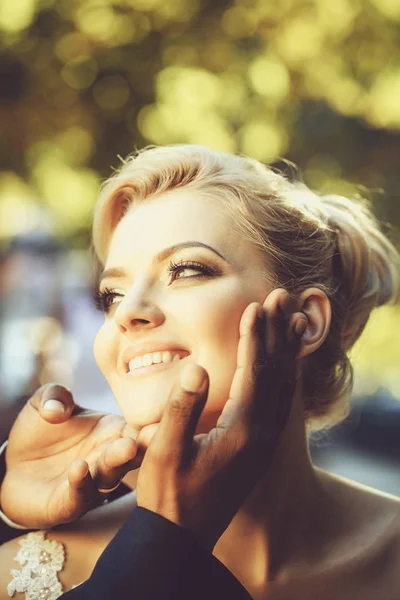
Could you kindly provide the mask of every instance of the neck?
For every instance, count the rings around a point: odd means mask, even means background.
[[[315,553],[318,546],[317,538],[321,523],[319,515],[323,515],[325,503],[318,478],[310,460],[307,441],[300,409],[302,403],[295,399],[290,420],[286,427],[275,453],[273,460],[266,473],[248,497],[215,547],[214,553],[242,582],[250,580],[256,585],[265,585],[267,581],[281,578],[295,565],[302,563]]]

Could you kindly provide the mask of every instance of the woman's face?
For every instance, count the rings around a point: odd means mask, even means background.
[[[265,266],[263,254],[235,231],[231,217],[218,200],[201,192],[182,188],[147,200],[131,210],[119,223],[112,236],[100,290],[108,294],[102,299],[106,306],[105,320],[96,337],[94,345],[95,360],[107,381],[128,423],[136,428],[159,422],[173,386],[177,382],[182,365],[189,362],[200,364],[209,373],[210,385],[208,398],[197,432],[209,431],[215,424],[228,398],[236,363],[240,319],[246,306],[253,301],[263,302],[271,289],[261,276]],[[176,357],[174,361],[143,366],[138,356],[150,355],[144,362]]]

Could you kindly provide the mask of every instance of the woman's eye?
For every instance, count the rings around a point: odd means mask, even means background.
[[[98,290],[95,294],[94,299],[96,309],[104,313],[108,312],[115,302],[113,302],[114,299],[123,295],[107,288],[103,291]]]
[[[119,294],[117,294],[112,292],[112,293],[107,294],[107,297],[108,305],[111,306],[114,304],[113,300],[114,300],[121,295]]]
[[[172,282],[178,279],[185,279],[207,277],[211,277],[219,274],[214,268],[207,265],[201,263],[191,262],[182,262],[177,263],[171,262],[168,267],[168,271],[171,275]],[[182,273],[188,272],[192,271],[192,274],[186,274],[182,275]]]
[[[181,267],[175,270],[175,278],[177,279],[181,278],[185,278],[188,276],[184,277],[179,277],[183,272],[188,271],[193,271],[198,273],[200,269],[196,269],[192,267]]]

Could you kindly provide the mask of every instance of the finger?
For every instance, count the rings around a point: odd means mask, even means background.
[[[74,489],[78,489],[82,488],[85,484],[87,479],[90,479],[90,475],[88,463],[85,460],[79,459],[73,462],[70,466],[68,472],[68,479],[70,486]]]
[[[207,372],[201,365],[190,363],[181,370],[179,385],[174,386],[157,430],[147,451],[157,455],[170,466],[174,467],[180,464],[188,457],[192,448],[193,438],[201,413],[207,400],[209,381]]]
[[[34,393],[29,402],[40,414],[43,419],[50,423],[61,423],[67,421],[70,417],[75,408],[75,405],[71,391],[66,387],[59,384],[50,383],[42,386]]]
[[[275,355],[279,342],[285,334],[285,329],[287,325],[287,321],[290,314],[290,298],[288,292],[282,288],[276,288],[267,297],[263,305],[267,317],[266,326],[266,351],[269,356]]]
[[[269,297],[264,305],[267,315],[267,329],[266,333],[267,341],[267,366],[266,373],[269,383],[270,397],[272,388],[278,389],[282,386],[282,382],[286,377],[292,379],[295,372],[295,359],[301,344],[301,337],[305,330],[308,322],[306,315],[300,311],[293,314],[293,309],[295,305],[285,290],[274,290],[274,297],[268,306]]]
[[[251,437],[273,442],[282,429],[282,424],[290,413],[291,401],[295,389],[294,364],[289,378],[285,378],[280,366],[283,362],[279,358],[279,348],[289,345],[287,329],[290,311],[288,293],[279,289],[272,292],[263,307],[256,303],[249,305],[243,315],[240,325],[240,337],[238,347],[237,367],[232,383],[229,399],[217,423],[217,428],[225,429],[229,437],[239,446]],[[293,320],[293,330],[295,333],[297,324],[305,316],[299,312]],[[266,319],[257,319],[257,313],[265,315]],[[297,328],[304,331],[303,324]]]
[[[125,474],[136,467],[134,459],[137,453],[137,444],[133,439],[127,438],[121,438],[108,443],[96,463],[91,469],[92,478],[99,490],[111,490],[119,485]]]
[[[69,486],[67,499],[64,503],[64,518],[63,522],[71,521],[81,516],[91,508],[102,503],[104,499],[98,491],[96,485],[91,476],[89,467],[86,461],[79,459],[72,463],[68,471],[68,482]]]
[[[126,423],[124,424],[121,434],[123,437],[130,438],[136,440],[140,431],[140,430],[133,427],[130,424]]]
[[[281,343],[282,338],[286,340],[287,336],[285,328],[290,309],[288,293],[282,289],[276,289],[271,293],[262,307],[257,303],[248,306],[243,315],[240,326],[240,337],[238,347],[237,367],[232,383],[229,399],[217,423],[217,427],[221,427],[229,430],[229,436],[236,437],[240,446],[241,441],[257,435],[266,440],[275,437],[277,426],[277,416],[280,400],[280,389],[282,385],[280,363],[277,357],[277,350]]]
[[[270,355],[270,361],[276,370],[283,377],[287,376],[292,377],[295,370],[296,358],[300,348],[303,334],[308,324],[307,316],[301,312],[296,312],[288,318],[281,316],[281,322],[278,326],[281,332],[276,341],[274,354]]]
[[[140,431],[136,439],[137,447],[138,445],[137,455],[140,453],[145,453],[151,442],[159,427],[159,422],[148,425],[144,426]]]
[[[304,313],[298,312],[290,316],[286,339],[282,346],[282,351],[279,359],[281,363],[281,379],[280,383],[278,407],[276,418],[277,427],[280,432],[284,429],[289,418],[293,398],[297,383],[296,360],[301,344],[302,336],[308,324],[308,319]]]
[[[217,427],[234,430],[249,426],[249,421],[253,419],[255,405],[260,402],[265,392],[266,382],[263,377],[266,363],[265,320],[265,313],[263,307],[258,303],[251,303],[245,310],[240,321],[239,334],[240,334],[237,353],[237,365],[230,389],[229,399],[224,408],[217,423]]]
[[[136,439],[137,448],[137,452],[134,460],[135,468],[139,468],[141,465],[148,448],[158,430],[159,426],[159,422],[144,426],[140,431]]]
[[[287,339],[288,337],[288,350],[295,359],[299,351],[302,341],[302,337],[307,327],[308,323],[308,318],[304,313],[300,312],[296,312],[291,316],[289,321]]]

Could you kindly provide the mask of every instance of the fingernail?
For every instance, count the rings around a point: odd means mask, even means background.
[[[306,319],[300,319],[296,322],[295,327],[295,331],[296,335],[301,336],[304,332],[306,328],[308,323]]]
[[[202,383],[204,378],[203,371],[193,364],[190,364],[185,366],[181,373],[180,379],[181,386],[185,391],[193,393],[198,391]]]
[[[65,412],[64,406],[62,402],[58,400],[54,399],[50,399],[45,402],[43,406],[43,410],[45,411],[64,414]]]

